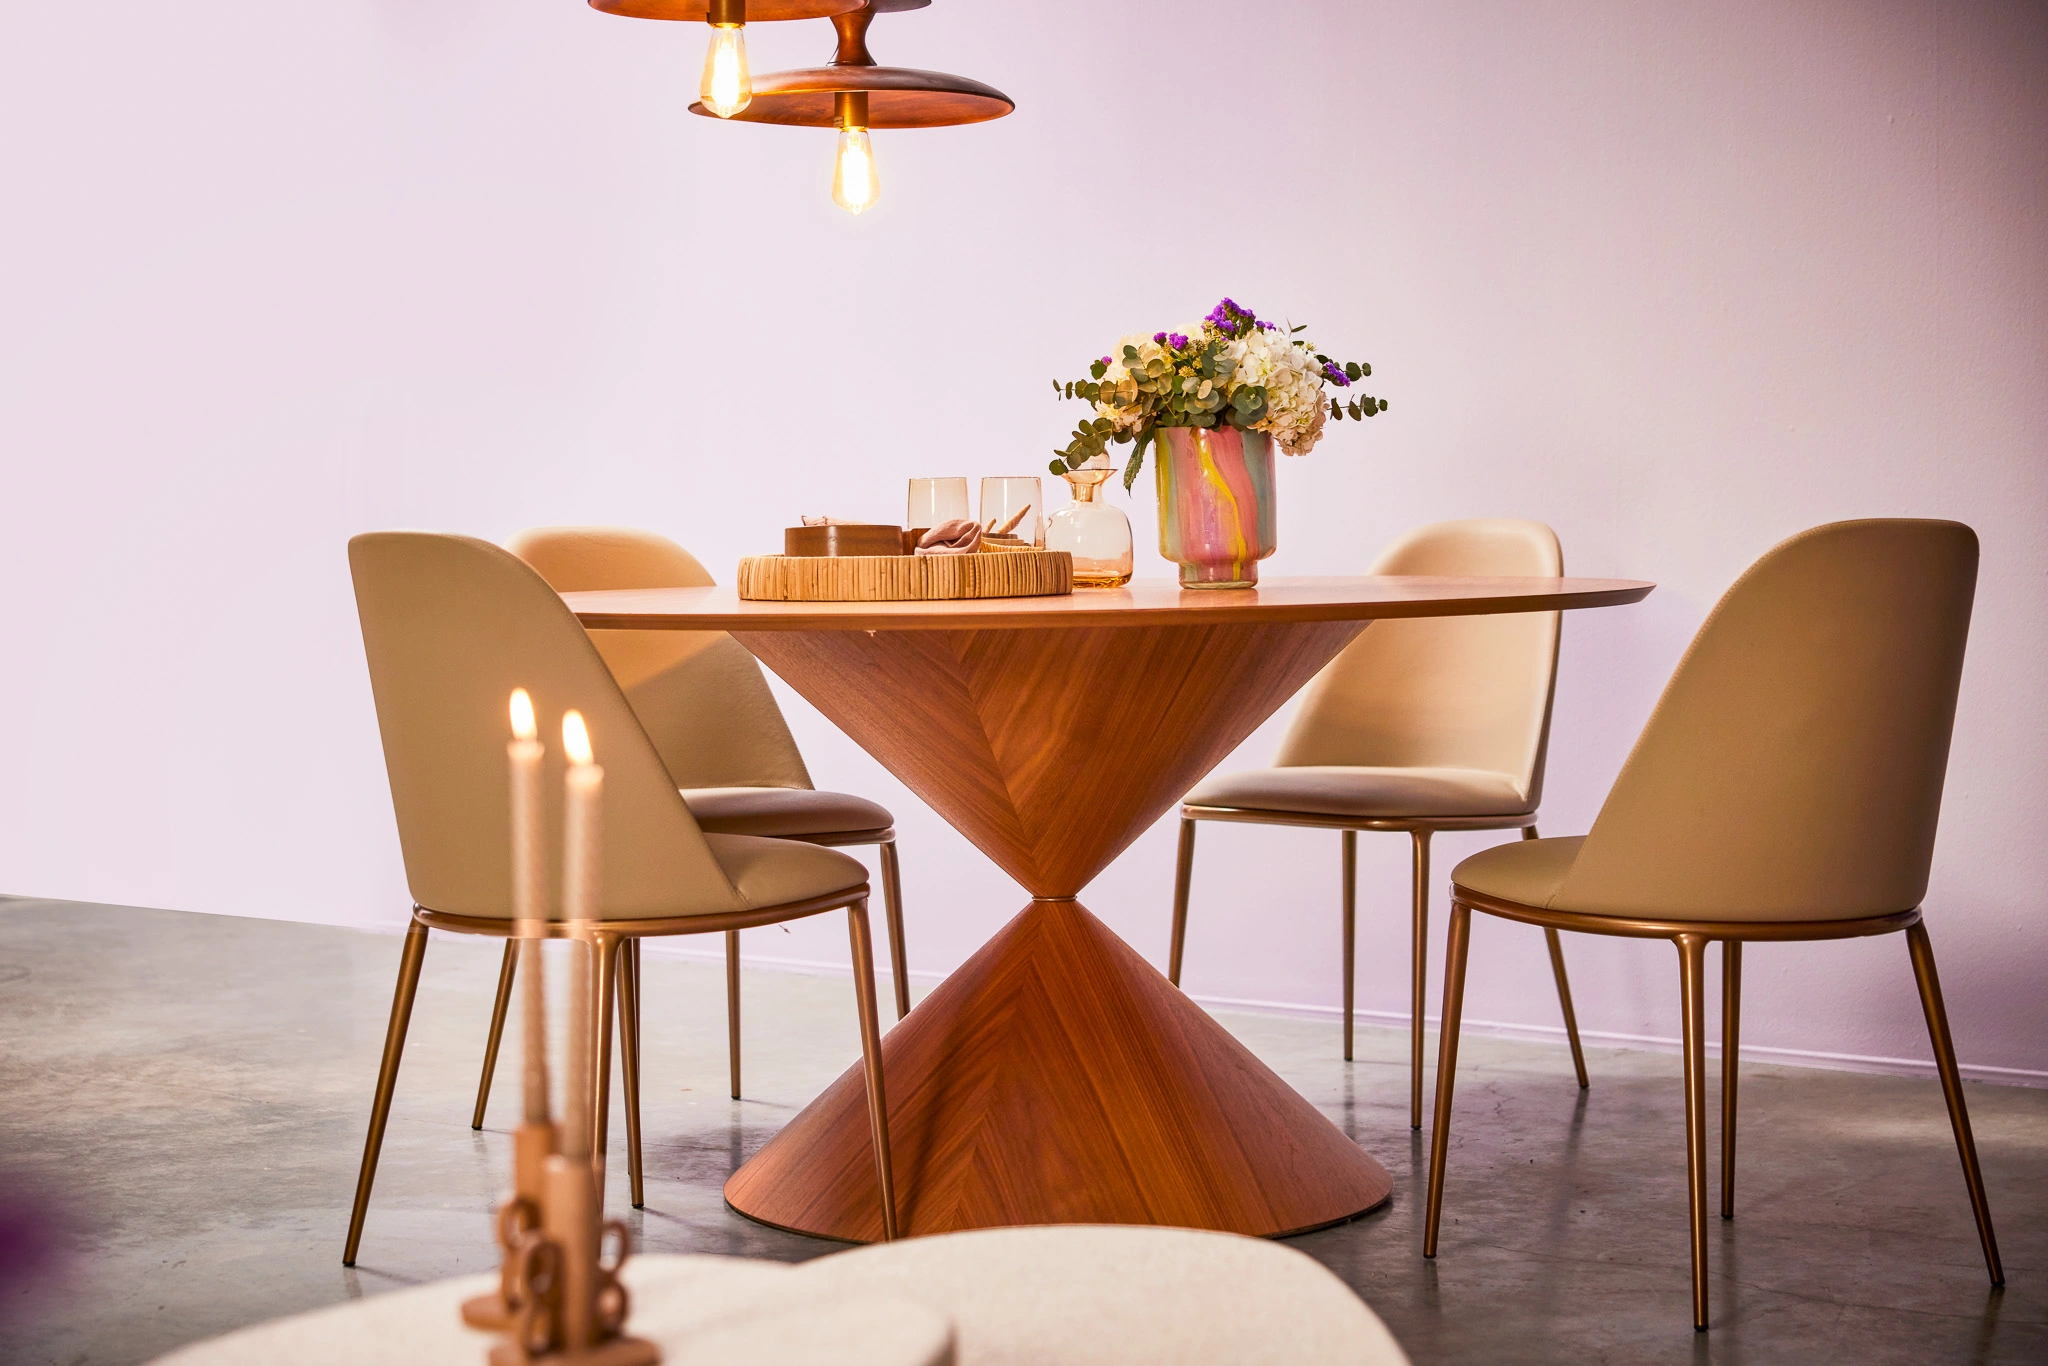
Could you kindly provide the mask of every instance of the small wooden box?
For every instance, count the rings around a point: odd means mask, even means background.
[[[794,557],[836,557],[897,556],[912,552],[915,546],[903,529],[894,525],[836,523],[818,526],[786,527],[784,555]]]

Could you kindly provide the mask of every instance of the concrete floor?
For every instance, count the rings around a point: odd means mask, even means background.
[[[1591,1049],[1592,1091],[1577,1091],[1562,1048],[1476,1038],[1465,1045],[1442,1253],[1433,1265],[1418,1255],[1424,1142],[1407,1128],[1406,1034],[1366,1029],[1359,1062],[1343,1064],[1332,1023],[1230,1015],[1226,1024],[1395,1174],[1392,1204],[1369,1218],[1294,1240],[1360,1291],[1419,1362],[2048,1362],[2048,1092],[1974,1085],[1967,1088],[2011,1285],[1989,1290],[1936,1083],[1759,1065],[1744,1068],[1739,1218],[1713,1227],[1713,1331],[1696,1336],[1689,1319],[1681,1097],[1675,1056]],[[395,937],[282,923],[51,902],[0,901],[0,1169],[68,1209],[72,1251],[58,1277],[0,1307],[0,1361],[124,1364],[241,1324],[491,1265],[489,1216],[505,1178],[517,1083],[504,1074],[483,1132],[467,1127],[499,947],[437,934],[433,937],[359,1267],[339,1265],[347,1213],[400,944]],[[722,1205],[722,1180],[859,1053],[849,980],[751,972],[746,978],[748,1100],[726,1098],[722,975],[713,967],[648,957],[648,1208],[626,1212],[622,1122],[614,1117],[612,1201],[646,1249],[805,1259],[837,1246],[756,1226]]]

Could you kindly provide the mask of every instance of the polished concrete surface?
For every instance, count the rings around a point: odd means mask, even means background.
[[[1360,1291],[1419,1362],[2048,1362],[2048,1091],[1967,1086],[2010,1285],[1988,1288],[1937,1083],[1760,1065],[1744,1067],[1737,1219],[1713,1224],[1713,1331],[1690,1329],[1679,1060],[1648,1052],[1589,1049],[1593,1089],[1579,1092],[1563,1048],[1476,1038],[1465,1042],[1440,1259],[1423,1261],[1418,1230],[1427,1150],[1407,1125],[1406,1033],[1363,1030],[1359,1062],[1343,1064],[1333,1023],[1233,1014],[1225,1023],[1395,1174],[1391,1204],[1362,1220],[1293,1240]],[[67,1210],[70,1255],[57,1276],[0,1304],[0,1362],[124,1364],[244,1323],[491,1265],[489,1217],[508,1170],[507,1126],[517,1111],[516,1049],[510,1049],[483,1132],[468,1127],[499,945],[434,935],[358,1268],[340,1266],[341,1245],[400,945],[393,936],[273,922],[21,900],[0,902],[0,1173]],[[713,966],[648,957],[647,1209],[626,1210],[622,1121],[614,1115],[611,1202],[647,1249],[804,1259],[837,1246],[755,1225],[722,1205],[724,1177],[859,1054],[850,980],[751,971],[746,977],[747,1100],[726,1097],[723,975]]]

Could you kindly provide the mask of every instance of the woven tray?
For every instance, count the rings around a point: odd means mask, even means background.
[[[935,556],[743,557],[738,568],[738,593],[741,599],[791,601],[874,601],[955,599],[1064,595],[1073,592],[1072,555],[1066,551],[1031,551]]]

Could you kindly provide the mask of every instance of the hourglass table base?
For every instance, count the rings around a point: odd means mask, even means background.
[[[716,587],[567,594],[588,628],[728,631],[1022,885],[1033,902],[883,1038],[883,1067],[900,1227],[913,1235],[1001,1225],[1092,1222],[1163,1224],[1272,1236],[1349,1219],[1389,1198],[1389,1174],[1078,903],[1077,892],[1375,619],[1597,607],[1640,600],[1651,585],[1615,580],[1432,578],[1277,580],[1253,590],[1189,591],[1158,582],[1057,598],[888,603],[745,602]],[[727,1181],[731,1206],[769,1225],[858,1242],[883,1233],[859,1069],[844,1075]]]
[[[1268,1235],[1296,1232],[1348,1219],[1387,1200],[1392,1186],[1387,1172],[1075,900],[1036,900],[885,1036],[884,1055],[900,1229],[910,1235],[1009,1225],[1076,1223],[1154,1224]],[[880,1239],[881,1225],[862,1079],[855,1067],[773,1138],[726,1186],[726,1199],[740,1213],[778,1227],[857,1242]]]

